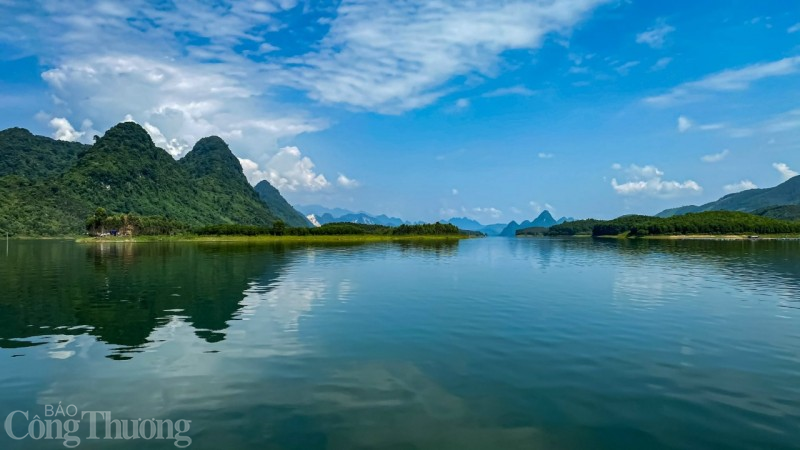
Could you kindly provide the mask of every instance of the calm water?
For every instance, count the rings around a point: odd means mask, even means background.
[[[16,409],[45,418],[46,405],[74,405],[79,411],[110,411],[113,419],[191,419],[189,435],[194,449],[302,449],[799,448],[800,436],[800,242],[613,242],[491,238],[436,245],[386,244],[351,246],[259,246],[235,244],[124,244],[84,245],[68,242],[12,241],[8,255],[0,251],[0,424]],[[88,440],[88,416],[79,425],[80,448],[176,448],[171,440]],[[65,448],[63,440],[13,440],[0,428],[0,448]],[[17,414],[10,425],[16,437],[27,433],[29,420]]]

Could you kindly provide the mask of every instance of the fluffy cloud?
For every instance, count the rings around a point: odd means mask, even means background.
[[[541,203],[537,201],[530,201],[529,206],[538,214],[542,213],[544,210],[548,210],[552,212],[555,208],[550,204],[546,202],[542,203]]]
[[[396,113],[428,105],[446,93],[445,83],[457,76],[476,73],[489,74],[499,61],[503,52],[515,49],[534,49],[540,47],[548,33],[568,33],[570,28],[605,0],[566,0],[555,2],[533,2],[518,0],[499,2],[465,2],[458,0],[444,0],[436,2],[417,0],[399,2],[378,0],[345,0],[339,6],[326,37],[322,40],[319,51],[292,59],[295,68],[282,82],[308,91],[312,98],[328,103],[342,103],[365,109],[388,113]]]
[[[740,182],[723,186],[724,191],[728,193],[732,193],[744,191],[745,190],[756,189],[759,187],[749,180],[742,180]]]
[[[145,121],[143,127],[151,137],[156,146],[163,148],[175,158],[179,158],[185,154],[189,149],[189,145],[184,141],[175,138],[169,139],[166,138],[159,128]]]
[[[773,163],[773,167],[778,171],[784,181],[792,178],[798,175],[798,173],[790,168],[787,164],[783,163]]]
[[[666,37],[676,29],[668,24],[661,23],[656,26],[644,32],[637,34],[636,39],[637,43],[649,45],[650,47],[657,48],[663,47]]]
[[[755,64],[737,69],[731,69],[709,75],[699,80],[682,84],[661,95],[646,98],[645,102],[653,105],[662,106],[697,99],[700,94],[707,93],[741,91],[748,89],[752,83],[768,78],[788,75],[797,73],[800,69],[800,56],[794,56],[771,62]]]
[[[356,180],[348,177],[343,174],[339,173],[337,180],[337,184],[342,187],[349,189],[352,189],[360,186],[360,183]]]
[[[454,195],[454,196],[459,194],[459,193],[458,189],[454,188],[451,191],[452,195]]]
[[[554,153],[539,152],[537,156],[541,159],[550,159],[554,157]]]
[[[278,153],[271,157],[262,169],[260,165],[252,160],[241,158],[239,160],[245,174],[252,185],[262,180],[266,180],[279,190],[315,192],[328,188],[332,185],[324,175],[315,172],[315,165],[309,157],[303,156],[297,147],[290,146],[281,148]]]
[[[718,153],[705,155],[701,157],[701,161],[708,163],[713,163],[721,161],[727,157],[730,153],[730,150],[726,149]]]
[[[692,123],[687,117],[683,116],[679,116],[677,120],[677,128],[680,133],[683,133],[687,131],[692,127]]]
[[[492,207],[486,207],[484,208],[480,207],[472,208],[472,212],[478,215],[483,216],[492,217],[490,218],[496,219],[502,216],[502,211],[496,208]]]
[[[800,23],[797,23],[787,29],[787,32],[791,34],[791,33],[795,33],[799,31],[800,31]]]
[[[74,128],[66,118],[60,117],[56,117],[51,119],[49,123],[50,127],[54,129],[53,138],[58,140],[74,142],[80,139],[85,133],[77,131]]]
[[[702,188],[699,184],[692,180],[688,180],[681,182],[661,179],[665,173],[654,166],[649,165],[643,166],[638,166],[634,164],[625,169],[616,163],[613,167],[617,170],[623,170],[629,180],[622,183],[618,182],[616,178],[612,178],[611,183],[612,187],[618,195],[629,196],[646,196],[664,198],[671,198],[689,194],[696,194],[702,192]]]

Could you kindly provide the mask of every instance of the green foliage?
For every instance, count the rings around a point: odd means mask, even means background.
[[[777,206],[764,208],[754,211],[753,214],[765,217],[768,217],[776,219],[795,221],[800,220],[800,205],[783,205],[781,206]]]
[[[86,218],[101,206],[111,215],[124,213],[140,217],[157,217],[194,227],[218,223],[270,226],[278,219],[301,227],[308,223],[291,216],[292,223],[282,217],[286,212],[279,207],[279,214],[269,208],[248,183],[236,158],[221,139],[216,137],[201,139],[190,153],[181,161],[176,161],[165,151],[155,146],[146,131],[136,123],[120,123],[112,128],[92,146],[63,142],[32,135],[25,130],[13,129],[0,132],[0,199],[0,226],[18,235],[64,235],[84,232]],[[287,205],[277,192],[270,202],[279,199]],[[32,157],[25,156],[28,149]]]
[[[88,217],[86,223],[86,228],[89,233],[93,235],[110,232],[114,229],[120,235],[133,236],[146,235],[150,236],[157,235],[169,235],[181,233],[188,231],[189,227],[175,220],[160,216],[140,216],[133,214],[126,214],[108,215],[104,208],[98,208],[95,213]]]
[[[625,216],[609,221],[601,222],[593,227],[593,236],[616,235],[625,233],[636,237],[652,235],[729,234],[773,234],[800,233],[800,223],[786,221],[739,212],[723,211],[714,211],[710,212],[693,213],[665,218],[642,216]]]
[[[460,231],[457,226],[447,223],[448,224],[438,223],[428,224],[408,225],[404,224],[397,227],[392,230],[392,235],[458,235]]]
[[[275,216],[281,218],[288,226],[295,227],[308,227],[310,224],[303,214],[294,209],[281,195],[280,192],[267,181],[261,181],[254,188],[260,199],[267,207],[270,212]]]
[[[0,176],[15,175],[32,180],[40,180],[63,173],[75,164],[80,154],[88,150],[89,146],[74,142],[57,141],[46,137],[33,135],[27,130],[20,128],[11,128],[0,132]]]
[[[605,222],[601,220],[591,219],[585,219],[583,220],[572,221],[553,226],[548,229],[547,235],[552,236],[568,236],[587,235],[591,235],[595,226]]]

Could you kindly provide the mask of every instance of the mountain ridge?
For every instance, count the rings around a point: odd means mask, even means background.
[[[60,141],[33,135],[20,128],[0,131],[0,147],[14,162],[5,164],[6,171],[0,177],[0,193],[7,201],[0,205],[0,227],[17,234],[51,235],[83,233],[87,216],[101,206],[110,213],[160,216],[192,226],[231,223],[255,225],[269,225],[279,219],[296,226],[309,226],[305,219],[298,221],[299,212],[287,210],[275,201],[280,195],[271,200],[276,205],[265,203],[253,187],[249,185],[238,160],[224,141],[218,137],[202,138],[183,159],[177,161],[163,149],[157,147],[144,129],[134,122],[123,122],[111,128],[90,147],[82,144],[66,145]],[[26,164],[19,163],[19,152],[27,145],[36,145],[34,153],[43,158],[43,164],[53,169],[44,177],[37,177]]]

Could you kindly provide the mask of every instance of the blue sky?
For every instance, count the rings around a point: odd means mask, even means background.
[[[181,1],[0,1],[0,128],[19,126],[60,139],[86,141],[124,119],[143,124],[157,144],[179,158],[202,136],[218,134],[230,144],[252,182],[267,178],[294,204],[318,203],[423,221],[466,215],[485,223],[530,219],[545,207],[558,216],[610,218],[625,213],[655,213],[667,207],[706,202],[741,189],[774,186],[800,170],[800,8],[788,1],[729,1],[723,2],[615,0],[390,1],[372,0],[323,1],[277,0],[243,2]]]

